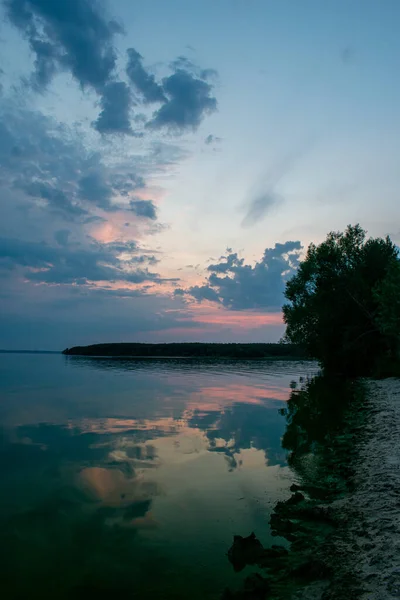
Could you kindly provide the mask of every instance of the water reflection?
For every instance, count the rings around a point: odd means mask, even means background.
[[[278,600],[298,595],[300,588],[311,583],[318,585],[313,588],[318,597],[341,598],[358,597],[361,590],[354,566],[351,562],[343,563],[345,533],[349,514],[341,514],[340,503],[334,503],[352,490],[355,484],[353,469],[356,457],[355,434],[362,429],[367,413],[363,409],[366,400],[362,384],[357,381],[328,378],[321,375],[305,380],[301,378],[298,386],[294,383],[287,405],[279,411],[286,417],[286,428],[282,441],[283,447],[289,451],[288,460],[294,476],[289,497],[276,503],[269,520],[273,536],[284,537],[290,544],[289,550],[278,546],[264,547],[254,534],[247,537],[235,536],[228,552],[229,559],[234,569],[243,569],[245,565],[258,566],[262,573],[246,579],[244,590],[235,593],[226,591],[225,598],[256,598],[263,599],[271,595]]]
[[[224,557],[226,542],[235,533],[255,530],[267,544],[272,538],[266,522],[271,509],[290,484],[285,457],[280,442],[285,423],[277,410],[288,396],[290,380],[304,372],[304,364],[227,362],[212,364],[208,361],[118,361],[56,356],[4,357],[0,390],[2,394],[0,464],[2,478],[0,544],[9,551],[0,568],[8,598],[24,597],[35,584],[43,597],[83,597],[100,596],[104,593],[145,598],[215,598],[227,581],[239,585]]]

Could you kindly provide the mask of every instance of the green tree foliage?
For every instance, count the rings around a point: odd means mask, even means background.
[[[317,358],[326,370],[352,375],[373,374],[397,360],[399,351],[400,303],[400,270],[397,248],[389,238],[367,238],[366,233],[359,225],[349,226],[344,233],[330,232],[325,241],[319,245],[310,244],[305,259],[300,265],[297,273],[287,282],[285,296],[289,302],[283,306],[284,320],[287,326],[286,337],[289,342],[303,345],[311,357]]]
[[[396,337],[400,331],[400,261],[396,261],[389,269],[387,275],[374,290],[375,298],[378,304],[378,309],[376,321],[382,333],[386,335]]]

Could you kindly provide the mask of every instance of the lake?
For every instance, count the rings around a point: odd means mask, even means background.
[[[226,556],[235,534],[246,536],[253,531],[265,546],[286,541],[271,536],[268,520],[276,500],[287,498],[293,477],[280,444],[286,422],[279,412],[290,395],[290,382],[317,371],[314,363],[283,361],[202,361],[190,359],[104,359],[45,354],[0,354],[0,466],[1,470],[0,517],[0,542],[5,556],[1,562],[2,587],[8,598],[25,598],[33,592],[40,598],[125,598],[218,599],[225,587],[239,588],[249,571],[235,573]]]

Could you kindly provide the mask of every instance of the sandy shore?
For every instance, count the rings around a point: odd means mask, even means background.
[[[358,600],[381,600],[400,598],[400,379],[393,378],[380,381],[367,381],[368,405],[368,420],[360,439],[355,440],[356,460],[355,464],[354,491],[344,499],[335,502],[332,506],[341,524],[333,542],[332,555],[336,564],[332,564],[335,574],[328,591],[311,586],[304,596],[308,599],[315,598],[327,600],[354,598]],[[346,583],[349,575],[355,575],[358,582],[356,589],[347,590]]]
[[[400,379],[391,379],[367,382],[369,401],[370,418],[362,441],[359,448],[355,480],[355,491],[346,501],[355,520],[347,523],[350,544],[357,572],[364,591],[360,596],[362,600],[381,600],[400,597]]]
[[[359,437],[356,433],[355,446],[355,460],[354,491],[330,505],[340,524],[337,531],[325,549],[325,556],[333,571],[331,582],[315,582],[299,592],[295,597],[300,600],[389,600],[400,597],[400,379],[390,379],[366,382],[368,398],[367,407],[368,414],[367,423]]]

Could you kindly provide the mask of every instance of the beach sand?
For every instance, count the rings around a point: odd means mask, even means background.
[[[367,399],[366,408],[368,413],[365,426],[354,438],[354,457],[348,457],[354,464],[353,491],[330,505],[339,523],[338,529],[322,552],[332,570],[330,581],[313,582],[295,594],[296,600],[387,600],[400,597],[400,379],[390,378],[382,381],[366,380]]]
[[[400,379],[389,378],[383,381],[367,381],[370,417],[359,448],[356,465],[355,490],[346,501],[355,519],[347,524],[349,538],[347,542],[351,547],[356,570],[364,590],[360,596],[362,600],[381,600],[400,597]]]

